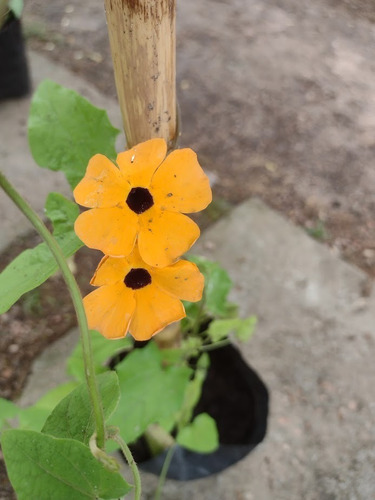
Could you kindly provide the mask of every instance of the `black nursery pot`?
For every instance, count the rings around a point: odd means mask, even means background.
[[[30,90],[30,83],[24,42],[20,20],[11,16],[0,31],[0,100],[4,99],[21,97],[26,95]]]
[[[177,445],[168,471],[167,478],[181,480],[190,480],[202,478],[220,472],[242,459],[254,449],[265,437],[267,426],[269,396],[267,388],[257,374],[243,359],[239,351],[232,344],[224,347],[209,351],[210,365],[202,390],[201,398],[195,410],[195,414],[205,412],[215,419],[218,427],[220,445],[215,452],[208,454],[203,454],[190,451]],[[139,463],[141,469],[159,476],[165,459],[167,451],[164,453]]]

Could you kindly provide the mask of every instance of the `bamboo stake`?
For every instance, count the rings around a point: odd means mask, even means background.
[[[176,88],[175,24],[176,0],[105,0],[105,5],[110,43],[114,68],[116,87],[123,120],[127,144],[129,148],[138,143],[154,137],[161,137],[167,141],[169,148],[172,148],[176,139]]]

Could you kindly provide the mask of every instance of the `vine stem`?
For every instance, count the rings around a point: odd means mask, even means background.
[[[176,448],[176,446],[171,446],[173,447],[170,447],[166,455],[160,475],[154,497],[154,500],[160,500],[162,491],[165,483],[166,478],[170,465],[172,459]]]
[[[51,251],[60,269],[70,293],[77,316],[81,337],[86,379],[94,414],[97,439],[97,446],[102,449],[104,448],[105,438],[104,417],[101,399],[96,380],[92,353],[90,336],[85,312],[80,291],[74,277],[67,264],[64,256],[59,246],[40,218],[0,171],[0,185],[5,192],[28,219],[45,242]]]
[[[231,344],[231,342],[229,338],[225,338],[225,339],[215,342],[216,343],[201,346],[199,349],[203,352],[214,350],[218,348],[223,347],[227,345]]]
[[[125,442],[118,433],[110,437],[120,446],[121,450],[125,456],[127,462],[131,469],[133,475],[135,491],[134,492],[134,500],[140,500],[141,496],[141,480],[138,468],[131,452],[129,448]]]

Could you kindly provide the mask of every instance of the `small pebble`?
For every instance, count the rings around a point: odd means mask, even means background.
[[[103,57],[101,53],[97,52],[93,52],[88,55],[88,57],[89,59],[94,62],[99,63],[103,61]]]
[[[14,354],[18,352],[19,350],[19,345],[15,344],[10,344],[8,348],[8,352],[12,354]]]
[[[54,43],[50,41],[49,41],[44,45],[44,49],[48,51],[53,51],[55,48],[55,43]]]
[[[79,60],[83,59],[84,55],[82,51],[80,50],[74,52],[73,57],[75,60]]]
[[[63,28],[68,27],[70,24],[70,19],[67,17],[63,17],[61,21],[61,23],[60,23]]]
[[[180,87],[182,90],[186,90],[190,88],[190,84],[189,81],[184,79],[185,80],[181,80],[180,85]]]

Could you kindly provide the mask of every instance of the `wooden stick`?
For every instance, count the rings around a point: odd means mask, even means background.
[[[176,0],[105,0],[105,5],[110,43],[114,67],[116,87],[123,120],[127,144],[129,148],[138,143],[154,137],[161,137],[167,141],[169,148],[172,148],[176,139],[176,69],[175,30]]]

